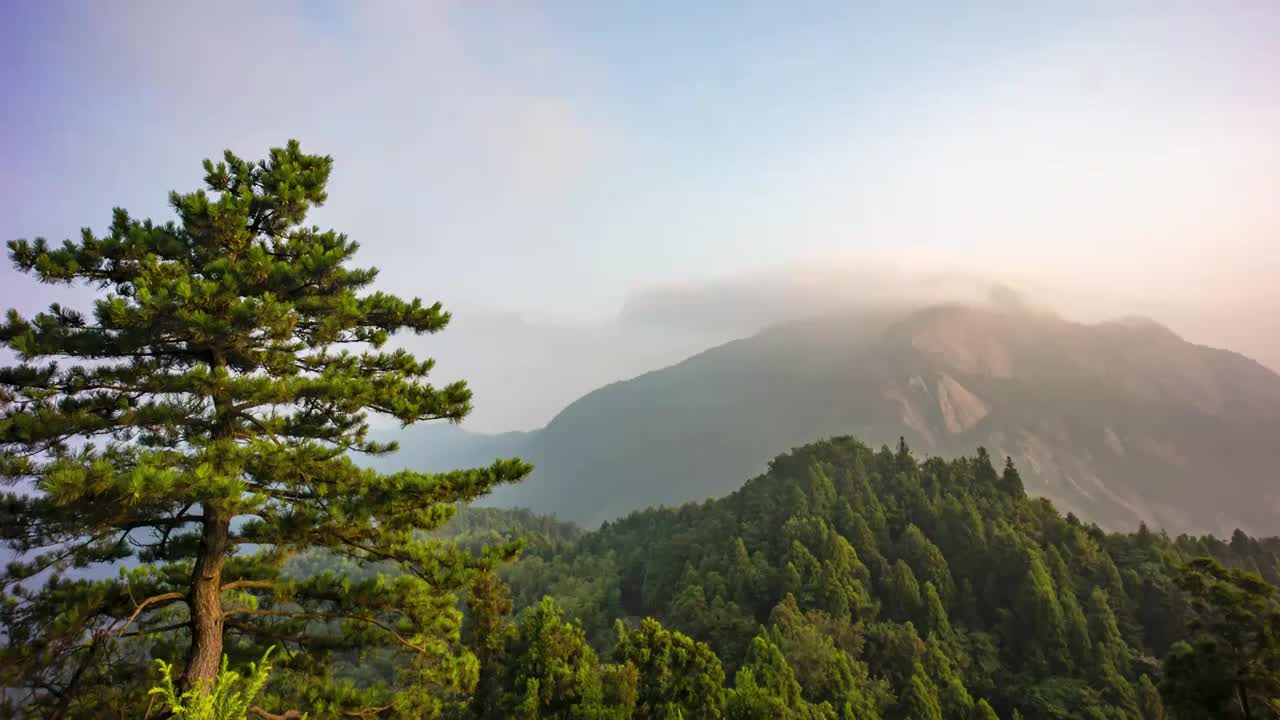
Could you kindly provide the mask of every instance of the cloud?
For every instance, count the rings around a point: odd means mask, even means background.
[[[1080,322],[1100,322],[1133,315],[1149,316],[1191,341],[1237,351],[1280,371],[1280,286],[1256,280],[1267,272],[1206,260],[1198,274],[1156,273],[1141,278],[1131,277],[1132,268],[1111,266],[1099,257],[1091,270],[1077,273],[1075,263],[1031,262],[981,255],[957,257],[917,250],[890,255],[828,257],[756,271],[650,285],[631,291],[617,319],[620,327],[655,332],[663,329],[699,333],[730,332],[743,336],[770,324],[826,313],[850,306],[918,306],[946,302],[999,303],[1007,307],[1015,294],[1018,303]]]
[[[363,246],[358,262],[382,268],[382,290],[456,301],[484,302],[490,282],[512,295],[537,289],[519,270],[538,261],[540,248],[557,241],[567,203],[592,183],[618,145],[617,131],[584,90],[590,68],[568,53],[536,6],[511,4],[497,17],[468,3],[367,2],[363,3],[286,2],[53,4],[25,26],[31,35],[13,52],[32,79],[0,89],[23,116],[41,118],[0,141],[7,158],[2,187],[25,200],[6,205],[0,235],[70,237],[82,226],[103,227],[113,206],[122,206],[139,216],[168,219],[165,192],[199,187],[199,160],[229,147],[246,158],[261,158],[267,148],[296,136],[307,150],[335,156],[330,205],[313,213],[311,221],[350,233]],[[7,265],[0,269],[0,287],[24,282]],[[493,279],[481,280],[478,257],[498,267]]]
[[[832,258],[795,263],[752,272],[655,284],[635,289],[626,297],[618,322],[629,327],[664,327],[706,331],[728,329],[745,334],[777,322],[824,313],[851,305],[896,305],[981,299],[985,296],[992,281],[959,264],[943,262],[922,252],[905,252],[895,256],[871,256]]]
[[[1195,13],[1107,11],[1082,24],[1035,10],[1029,27],[975,14],[953,28],[939,14],[833,26],[828,45],[783,43],[787,27],[758,44],[723,41],[749,29],[707,14],[704,26],[657,12],[605,39],[576,11],[550,19],[538,3],[505,3],[500,13],[475,2],[283,2],[31,3],[0,34],[0,116],[1,237],[71,237],[82,224],[102,228],[113,205],[165,220],[164,191],[198,186],[198,159],[228,146],[253,159],[290,136],[337,158],[330,203],[311,218],[362,243],[358,263],[380,267],[379,290],[441,300],[458,315],[447,334],[421,340],[426,355],[440,347],[442,376],[471,378],[477,389],[477,422],[491,428],[537,426],[577,394],[781,320],[849,303],[980,299],[992,282],[1004,283],[1071,318],[1090,320],[1136,313],[1153,316],[1194,341],[1237,349],[1280,368],[1280,205],[1279,64],[1270,61],[1277,16],[1264,2],[1257,18],[1200,9]],[[0,265],[0,305],[31,311],[55,295]],[[943,35],[923,53],[909,41],[930,29]],[[693,39],[659,56],[650,38]],[[591,324],[539,317],[552,312]]]
[[[556,59],[536,14],[523,13],[507,55],[536,54],[556,71],[543,73],[544,82],[531,84],[521,70],[486,60],[460,3],[383,2],[335,5],[318,18],[307,3],[179,3],[157,5],[138,3],[95,4],[69,32],[84,45],[79,54],[94,82],[152,114],[161,136],[173,133],[175,143],[190,149],[193,139],[255,152],[294,133],[350,163],[364,157],[387,164],[383,169],[408,181],[451,160],[451,182],[482,176],[488,186],[505,178],[525,193],[559,185],[559,180],[592,160],[593,129],[586,113],[561,93],[571,77],[571,66]]]
[[[474,410],[463,425],[469,429],[491,432],[540,428],[572,401],[599,387],[678,362],[693,354],[737,336],[733,328],[633,327],[616,323],[574,324],[475,306],[453,307],[453,320],[445,331],[436,335],[398,338],[396,342],[417,354],[438,360],[432,378],[439,383],[465,378],[474,395]]]

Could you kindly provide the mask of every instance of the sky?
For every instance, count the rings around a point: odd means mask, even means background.
[[[1274,2],[903,2],[897,3],[609,2],[36,2],[0,1],[0,239],[73,236],[81,226],[104,228],[115,205],[155,219],[167,219],[166,193],[198,187],[201,161],[228,148],[253,159],[289,138],[336,158],[329,203],[312,218],[361,242],[360,262],[380,267],[379,289],[440,300],[456,312],[451,329],[412,347],[441,358],[440,372],[469,378],[477,389],[476,429],[537,428],[576,395],[748,332],[817,296],[848,297],[853,286],[937,294],[941,278],[982,278],[1011,284],[1082,320],[1144,312],[1197,342],[1229,347],[1280,368],[1280,6]],[[0,305],[30,312],[66,295],[36,286],[5,263],[0,268]]]

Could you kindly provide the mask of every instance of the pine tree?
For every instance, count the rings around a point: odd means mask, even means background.
[[[809,487],[809,512],[821,516],[829,516],[835,506],[837,495],[834,484],[821,467],[816,465],[810,468]]]
[[[475,557],[419,534],[447,522],[459,503],[526,476],[529,466],[512,459],[484,469],[435,474],[407,471],[384,474],[355,464],[348,454],[384,455],[397,447],[369,439],[367,420],[371,412],[406,424],[428,420],[458,421],[470,411],[470,392],[461,381],[435,387],[426,380],[433,363],[384,346],[395,332],[435,333],[450,320],[441,307],[369,290],[377,271],[350,266],[359,246],[344,235],[304,224],[309,209],[326,201],[332,158],[305,154],[294,140],[257,163],[226,153],[223,162],[204,162],[206,190],[169,196],[179,221],[157,224],[117,209],[105,236],[89,230],[56,248],[42,239],[8,244],[15,267],[45,283],[89,286],[100,293],[90,316],[57,304],[29,319],[11,310],[0,329],[0,340],[21,362],[0,372],[0,475],[20,490],[6,495],[0,513],[2,539],[21,559],[3,575],[3,664],[15,687],[31,689],[29,718],[62,713],[68,707],[91,708],[96,690],[146,678],[132,663],[146,661],[144,646],[178,661],[186,688],[207,683],[218,670],[228,632],[238,639],[229,649],[257,657],[266,645],[288,640],[309,670],[288,682],[301,695],[322,699],[338,691],[324,676],[334,628],[350,648],[380,646],[405,655],[399,679],[413,688],[395,695],[393,712],[436,715],[443,695],[465,691],[475,682],[475,662],[459,644],[455,591],[510,550]],[[297,579],[280,572],[288,558],[316,549],[347,557],[359,566],[391,562],[398,575],[356,582],[329,575]],[[67,570],[100,568],[123,560],[132,568],[111,580],[71,579]],[[387,694],[342,698],[352,709],[392,703]]]
[[[1120,631],[1106,592],[1100,588],[1095,588],[1089,599],[1088,610],[1089,633],[1094,642],[1095,652],[1095,662],[1097,666],[1108,666],[1123,675],[1128,675],[1132,658],[1132,653]]]
[[[923,660],[923,666],[929,679],[938,690],[939,701],[945,718],[967,720],[975,711],[974,701],[964,684],[955,664],[936,635],[931,635],[926,643],[926,650]]]
[[[995,487],[998,483],[998,476],[989,453],[985,447],[979,447],[973,460],[974,472],[975,481],[981,486],[988,487]]]
[[[937,688],[918,662],[907,686],[899,702],[899,716],[905,720],[943,720],[942,710]]]
[[[596,716],[603,710],[603,690],[597,656],[587,642],[580,624],[565,621],[563,613],[551,598],[545,597],[540,604],[523,615],[502,658],[504,663],[498,687],[513,689],[499,703],[500,712],[495,717],[526,715],[546,720],[571,720]],[[480,711],[478,717],[487,717]]]
[[[1139,698],[1127,678],[1131,664],[1131,650],[1122,637],[1105,591],[1096,587],[1090,597],[1088,609],[1089,633],[1093,643],[1094,661],[1089,669],[1096,687],[1101,690],[1103,698],[1112,706],[1125,709],[1130,717],[1139,715]]]
[[[925,631],[927,636],[935,639],[949,654],[955,656],[958,652],[958,639],[939,595],[932,582],[926,582],[924,586],[924,601]]]
[[[819,610],[802,613],[793,596],[788,595],[770,612],[768,640],[780,650],[798,679],[803,678],[803,697],[811,704],[827,703],[834,707],[850,707],[869,712],[878,703],[877,688],[869,676],[866,665],[853,659],[851,654],[859,654],[862,646],[861,627],[851,622],[849,618],[838,618]],[[763,682],[757,672],[756,679]]]
[[[974,714],[974,720],[999,720],[998,716],[992,707],[985,699],[981,699],[977,703]]]
[[[1071,576],[1062,555],[1056,547],[1050,547],[1047,555],[1049,568],[1063,612],[1067,641],[1072,660],[1081,667],[1087,666],[1091,661],[1093,651],[1086,617],[1073,588]]]
[[[922,582],[932,582],[944,601],[950,600],[953,596],[955,588],[949,566],[942,552],[924,533],[921,529],[913,524],[907,527],[900,541],[902,558],[910,565],[917,578]]]
[[[911,569],[903,560],[899,559],[893,565],[888,575],[883,592],[888,601],[885,610],[890,616],[904,620],[911,620],[919,618],[923,602],[918,581]]]
[[[1178,585],[1189,595],[1193,612],[1187,626],[1192,635],[1190,642],[1176,643],[1164,661],[1164,700],[1174,717],[1197,716],[1259,718],[1276,708],[1280,699],[1280,592],[1253,573],[1224,567],[1212,558],[1202,557],[1188,563],[1181,570]]]
[[[758,686],[780,701],[781,707],[798,708],[804,703],[801,697],[801,689],[794,672],[778,647],[766,638],[757,636],[752,642],[747,667],[754,675],[754,679]]]
[[[756,570],[742,538],[737,537],[732,552],[729,579],[732,598],[741,603],[748,603],[754,600],[762,591],[762,579],[757,575]]]
[[[887,574],[889,565],[879,548],[873,531],[865,518],[860,514],[854,512],[847,502],[838,505],[838,516],[847,515],[847,527],[836,527],[842,535],[847,538],[868,570],[868,576],[878,582]]]
[[[1023,646],[1026,663],[1042,672],[1065,665],[1065,660],[1069,657],[1063,613],[1055,587],[1038,550],[1030,546],[1024,549],[1027,567],[1017,605],[1015,606],[1017,627],[1013,630],[1015,637]]]
[[[1158,689],[1146,673],[1140,676],[1137,690],[1142,720],[1166,720],[1167,716],[1161,696]]]
[[[1024,483],[1010,456],[1007,456],[1003,472],[1002,473],[1000,483],[1005,492],[1016,498],[1020,498],[1025,497],[1025,490]]]
[[[468,609],[468,625],[470,645],[478,660],[478,680],[474,692],[472,707],[482,717],[492,709],[500,690],[499,666],[506,651],[506,645],[511,628],[507,621],[513,608],[507,588],[493,572],[482,572],[471,584],[466,593],[466,605]]]
[[[697,642],[682,633],[665,630],[657,620],[646,618],[639,629],[626,633],[618,622],[619,641],[615,653],[617,662],[635,667],[638,674],[635,720],[661,720],[677,713],[689,718],[697,717],[712,720],[723,717],[725,698],[723,688],[725,674],[719,659],[705,643]]]

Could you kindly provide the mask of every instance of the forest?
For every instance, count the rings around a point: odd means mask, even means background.
[[[1130,718],[1271,717],[1277,710],[1277,582],[1280,578],[1280,539],[1170,537],[1143,527],[1131,534],[1106,533],[1027,495],[1012,463],[997,471],[986,451],[952,461],[914,458],[907,446],[874,450],[851,438],[833,438],[775,458],[767,472],[724,499],[670,509],[650,509],[578,536],[541,518],[485,508],[462,513],[454,537],[469,546],[527,537],[522,558],[498,570],[509,590],[473,607],[525,608],[496,631],[502,652],[486,676],[500,678],[481,700],[494,716],[515,716],[534,688],[566,682],[546,659],[574,645],[601,676],[577,687],[584,697],[622,698],[621,717],[844,718]],[[623,672],[630,665],[639,673],[638,693]],[[554,717],[591,716],[566,707]],[[548,636],[547,622],[566,635]]]
[[[305,154],[293,141],[255,162],[232,155],[204,163],[206,189],[169,195],[177,221],[159,224],[115,210],[108,231],[54,246],[42,239],[9,242],[14,267],[43,283],[87,286],[98,293],[90,314],[57,304],[29,319],[13,309],[0,326],[0,342],[19,362],[0,369],[0,538],[11,557],[0,580],[0,718],[372,718],[986,720],[997,718],[1179,719],[1280,717],[1280,539],[1169,536],[1149,528],[1112,534],[1028,495],[1015,465],[980,448],[960,459],[917,458],[904,442],[875,450],[848,436],[818,441],[775,458],[765,472],[723,499],[637,512],[591,531],[526,511],[473,507],[496,486],[523,481],[531,467],[516,458],[452,472],[374,470],[355,457],[393,457],[397,444],[369,439],[371,414],[401,423],[462,420],[472,407],[465,382],[431,383],[432,363],[390,343],[396,333],[432,334],[451,320],[441,306],[372,290],[378,273],[351,264],[360,246],[342,233],[305,224],[309,209],[326,202],[332,157]]]

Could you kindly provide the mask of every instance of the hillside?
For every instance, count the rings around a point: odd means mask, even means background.
[[[942,306],[911,312],[884,310],[853,312],[782,325],[706,351],[679,364],[600,388],[573,402],[540,431],[477,438],[450,426],[414,429],[401,436],[403,451],[388,462],[443,470],[517,454],[536,466],[532,479],[497,493],[495,503],[525,506],[591,525],[638,508],[725,495],[777,454],[816,437],[852,434],[876,444],[894,444],[900,436],[922,451],[950,458],[981,445],[995,457],[1012,456],[1022,470],[1030,493],[1052,499],[1059,508],[1112,529],[1134,528],[1141,522],[1173,532],[1280,532],[1280,488],[1275,481],[1280,448],[1280,376],[1243,356],[1186,342],[1162,326],[1140,319],[1087,326],[1027,311]]]
[[[1234,535],[1230,541],[1153,533],[1107,534],[1025,495],[1016,466],[998,470],[982,452],[951,461],[918,459],[906,448],[876,451],[848,437],[803,446],[771,461],[768,471],[721,500],[638,512],[582,536],[545,536],[547,522],[525,512],[464,511],[454,526],[464,539],[488,525],[500,537],[525,537],[529,548],[521,559],[502,569],[517,614],[503,626],[491,618],[475,626],[502,628],[484,675],[493,679],[476,694],[481,717],[508,717],[544,682],[557,683],[541,717],[632,717],[583,712],[602,698],[638,697],[634,718],[691,717],[921,720],[932,718],[987,720],[994,718],[1124,720],[1240,717],[1236,693],[1213,690],[1237,686],[1257,707],[1277,700],[1275,632],[1279,621],[1280,540]],[[1217,603],[1251,598],[1238,647],[1227,653],[1193,622],[1210,616],[1221,631],[1228,625],[1191,597],[1202,590]],[[1253,654],[1256,668],[1236,678],[1229,669],[1236,651]],[[633,681],[598,656],[638,670]],[[559,669],[567,662],[576,670],[571,679]]]

